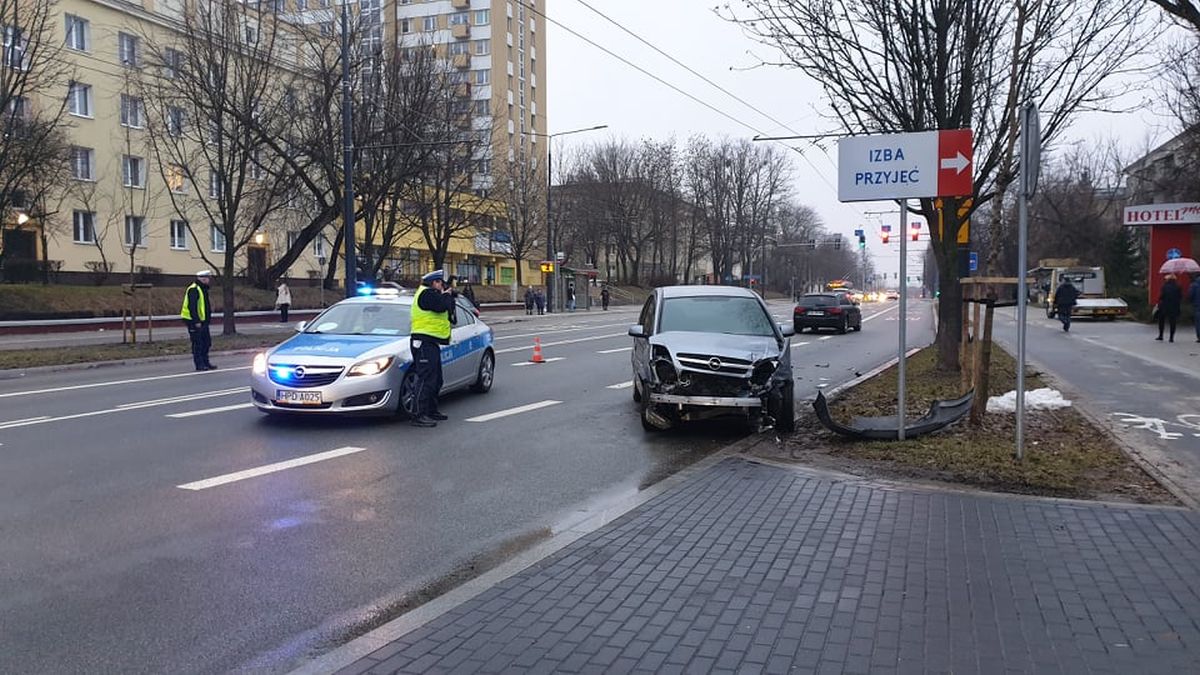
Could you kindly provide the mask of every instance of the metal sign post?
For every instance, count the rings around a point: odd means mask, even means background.
[[[907,237],[900,236],[900,261],[899,278],[904,280],[900,282],[899,307],[900,318],[899,325],[898,372],[898,440],[903,441],[906,437],[906,337],[907,303]],[[907,200],[902,198],[899,202],[901,228],[903,228],[908,215]]]
[[[1024,453],[1025,411],[1024,404],[1025,386],[1026,331],[1027,309],[1027,253],[1028,203],[1036,191],[1040,161],[1040,133],[1038,112],[1034,103],[1028,103],[1021,109],[1020,146],[1021,150],[1018,207],[1018,283],[1017,298],[1018,318],[1016,404],[1016,458],[1022,461]]]

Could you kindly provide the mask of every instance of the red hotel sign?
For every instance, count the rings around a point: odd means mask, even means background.
[[[1174,204],[1156,204],[1125,207],[1124,212],[1124,225],[1129,226],[1180,225],[1200,224],[1200,203],[1176,203]]]

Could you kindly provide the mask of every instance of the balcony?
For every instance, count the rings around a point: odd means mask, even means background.
[[[468,9],[470,6],[470,0],[452,0],[451,4],[454,9]]]
[[[470,54],[456,54],[452,56],[452,63],[453,67],[459,70],[466,70],[470,68],[471,62]]]
[[[455,24],[451,26],[451,33],[454,39],[466,39],[470,37],[470,26],[466,24]]]

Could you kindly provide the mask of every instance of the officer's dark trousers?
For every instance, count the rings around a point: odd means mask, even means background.
[[[415,411],[418,417],[438,411],[437,397],[443,383],[440,346],[436,341],[425,337],[412,337],[411,348],[413,359],[412,371],[415,379],[414,383],[416,396]]]
[[[185,322],[190,338],[194,365],[197,370],[203,370],[209,368],[209,351],[211,347],[211,338],[210,327],[208,323],[202,323],[200,328],[196,328],[193,322]]]

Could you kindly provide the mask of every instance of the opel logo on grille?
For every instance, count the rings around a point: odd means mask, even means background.
[[[708,360],[708,366],[711,370],[716,371],[720,370],[722,366],[722,361],[718,358],[714,357]]]
[[[300,379],[304,378],[306,372],[304,367],[300,366],[293,369],[293,374],[296,378]]]

